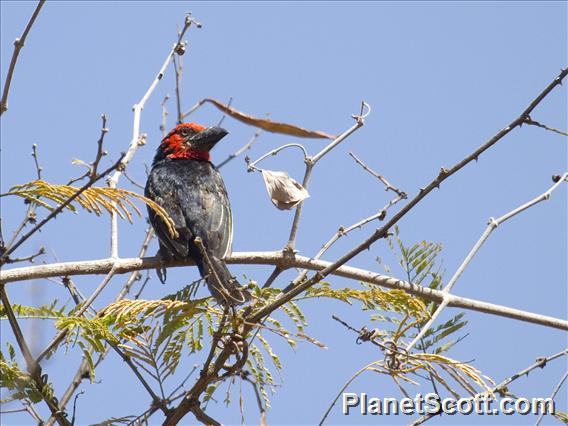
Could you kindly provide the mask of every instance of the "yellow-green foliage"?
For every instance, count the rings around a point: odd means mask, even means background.
[[[414,284],[438,290],[442,284],[442,275],[441,265],[438,258],[442,250],[442,244],[424,241],[407,246],[400,237],[398,227],[395,227],[394,237],[389,238],[389,244],[406,276],[406,280]],[[447,321],[430,328],[416,345],[416,350],[424,352],[431,351],[437,355],[447,351],[462,339],[456,338],[441,342],[447,338],[453,336],[467,324],[464,312],[458,312]],[[424,303],[427,313],[423,318],[413,322],[406,315],[402,319],[382,314],[375,314],[370,317],[374,320],[394,324],[396,331],[390,333],[394,339],[410,339],[414,337],[421,327],[438,307],[437,303],[418,297],[413,298]]]
[[[174,222],[163,208],[153,201],[137,193],[123,189],[104,187],[90,187],[85,190],[70,203],[65,208],[75,212],[77,209],[76,205],[91,213],[99,215],[104,211],[117,214],[121,219],[126,219],[132,223],[132,215],[130,209],[140,216],[140,209],[132,202],[131,197],[140,200],[153,209],[164,222],[173,238],[178,236]],[[67,185],[50,184],[42,180],[35,180],[31,182],[15,186],[1,196],[14,195],[36,203],[50,210],[56,208],[43,200],[46,199],[60,205],[64,203],[79,190],[79,188]]]
[[[384,290],[376,286],[363,283],[364,289],[343,288],[339,289],[335,289],[331,288],[329,283],[322,282],[320,285],[310,288],[306,293],[304,298],[325,297],[339,300],[350,304],[354,301],[360,302],[365,310],[378,310],[398,313],[419,319],[423,319],[428,317],[425,304],[419,299],[409,294],[402,290]]]
[[[414,385],[420,384],[409,376],[420,371],[427,373],[434,381],[442,386],[456,399],[462,397],[461,393],[456,387],[462,388],[470,397],[480,393],[484,393],[494,398],[495,396],[492,389],[495,385],[492,379],[484,375],[478,370],[470,365],[438,354],[422,353],[407,354],[399,348],[397,353],[391,353],[391,357],[396,357],[397,361],[396,368],[392,368],[386,358],[368,365],[364,370],[387,375],[393,379],[405,395],[409,394],[402,385],[402,381]]]
[[[25,319],[29,318],[40,319],[56,319],[65,316],[65,307],[56,308],[57,300],[48,305],[41,305],[37,307],[16,304],[12,305],[12,309],[15,315],[18,319]],[[5,310],[3,305],[0,305],[0,319],[4,319],[7,318]]]
[[[36,403],[42,400],[42,394],[38,390],[33,380],[30,375],[20,369],[15,359],[16,355],[13,346],[7,343],[8,353],[8,360],[2,352],[0,352],[0,388],[8,389],[11,393],[0,401],[4,403],[14,400],[28,399],[33,402]]]
[[[201,299],[190,301],[177,300],[173,299],[149,300],[129,300],[125,299],[107,306],[100,314],[101,317],[120,341],[120,346],[124,353],[131,358],[134,363],[161,384],[174,373],[186,348],[190,354],[203,349],[204,329],[204,323],[207,323],[207,330],[212,334],[215,324],[222,312],[210,307],[207,299]]]

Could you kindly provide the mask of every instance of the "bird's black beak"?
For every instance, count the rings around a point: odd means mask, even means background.
[[[228,134],[228,131],[220,127],[210,127],[196,134],[190,139],[191,147],[194,149],[201,151],[210,151],[222,138]]]

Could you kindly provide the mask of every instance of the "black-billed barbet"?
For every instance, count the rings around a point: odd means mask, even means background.
[[[146,185],[145,196],[162,206],[173,220],[179,236],[173,239],[164,222],[152,209],[148,209],[150,221],[159,240],[159,255],[164,260],[194,260],[211,293],[218,302],[224,305],[240,305],[250,300],[250,293],[232,276],[223,259],[231,251],[232,237],[232,213],[226,189],[220,173],[210,161],[210,150],[229,132],[219,127],[206,127],[193,123],[184,123],[178,125],[165,136],[158,147]],[[197,246],[195,237],[201,237],[202,247]]]

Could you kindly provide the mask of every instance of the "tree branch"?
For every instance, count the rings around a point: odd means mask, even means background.
[[[25,43],[28,34],[46,0],[40,0],[33,13],[20,38],[17,38],[14,43],[14,49],[7,74],[2,95],[0,102],[0,116],[6,111],[8,110],[8,96],[16,64],[19,54]]]
[[[25,234],[17,241],[10,246],[2,256],[0,259],[0,266],[6,263],[9,255],[30,237],[52,219],[54,218],[78,197],[98,181],[120,166],[123,156],[117,162],[101,173],[96,175],[94,179],[92,178],[62,203],[57,206],[52,212]]]
[[[509,377],[500,383],[492,389],[492,393],[499,392],[504,389],[512,382],[523,376],[528,375],[532,371],[537,368],[544,368],[548,362],[549,362],[560,357],[568,355],[568,348],[558,353],[550,356],[549,357],[537,358],[536,362],[531,365],[525,369]],[[421,417],[415,421],[408,425],[410,426],[417,426],[422,424],[440,414],[429,414]],[[473,400],[475,398],[469,398]]]
[[[566,380],[568,377],[568,372],[566,372],[562,377],[552,392],[549,398],[553,401],[563,384]],[[545,414],[546,413],[542,412],[537,420],[537,421],[534,426],[538,426],[540,425]]]
[[[542,194],[507,213],[497,219],[489,218],[488,225],[486,229],[470,251],[442,291],[444,294],[449,295],[453,287],[465,269],[470,263],[492,232],[500,225],[518,214],[541,202],[549,199],[553,191],[557,189],[562,183],[568,181],[568,171],[563,176],[554,183],[555,184]],[[420,331],[412,341],[407,345],[406,350],[409,351],[417,342],[421,340],[437,318],[445,308],[447,304],[446,298],[437,308],[431,316],[426,324],[421,327]]]
[[[332,264],[317,273],[312,277],[253,314],[248,320],[253,321],[258,321],[265,316],[317,283],[363,251],[369,249],[373,243],[388,236],[389,230],[417,204],[435,189],[440,187],[441,183],[471,162],[478,159],[480,155],[490,148],[515,128],[521,126],[525,120],[539,103],[557,86],[561,84],[568,73],[568,68],[565,68],[529,105],[519,116],[484,144],[449,169],[442,167],[438,175],[397,213],[384,225],[373,233],[370,237],[347,253]]]
[[[36,387],[37,391],[41,394],[43,400],[46,404],[50,411],[52,416],[56,419],[61,426],[71,426],[71,423],[67,420],[65,412],[60,409],[57,399],[53,397],[50,393],[45,391],[48,381],[48,375],[42,374],[42,370],[40,364],[34,360],[13,311],[4,286],[0,286],[0,298],[5,310],[8,320],[26,364],[27,370]]]
[[[224,260],[229,264],[277,265],[285,269],[292,267],[320,271],[333,269],[330,274],[381,286],[393,289],[400,289],[419,297],[439,303],[443,301],[445,295],[442,291],[420,286],[370,271],[348,266],[334,267],[335,263],[320,260],[316,260],[297,255],[292,258],[278,250],[277,252],[236,252]],[[58,263],[47,265],[41,265],[9,269],[0,271],[0,285],[27,280],[68,275],[106,274],[114,267],[114,274],[121,274],[164,266],[169,268],[194,265],[194,261],[174,261],[165,263],[155,257],[115,259],[110,258],[86,261]],[[505,317],[564,330],[568,330],[568,321],[480,301],[453,295],[449,295],[448,306],[492,314],[498,316]],[[255,323],[258,312],[246,320]]]
[[[568,136],[568,133],[552,127],[543,124],[534,120],[533,120],[529,117],[525,119],[525,123],[531,125],[542,128],[549,131],[565,136]]]
[[[190,14],[186,14],[185,23],[183,28],[179,34],[177,41],[170,50],[167,57],[155,78],[146,92],[138,103],[133,106],[134,117],[133,118],[133,128],[132,137],[127,151],[121,160],[121,165],[110,178],[108,182],[109,187],[116,188],[119,180],[126,167],[137,151],[138,147],[145,144],[145,137],[142,137],[140,133],[141,115],[143,108],[158,84],[164,76],[165,70],[176,53],[184,35],[194,21]],[[118,221],[117,214],[113,211],[111,214],[111,257],[118,258]],[[200,23],[196,26],[200,27]]]

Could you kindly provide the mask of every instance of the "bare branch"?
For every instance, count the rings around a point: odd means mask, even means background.
[[[161,132],[163,137],[165,137],[167,133],[168,130],[167,125],[167,120],[168,112],[166,106],[166,104],[169,99],[169,95],[165,95],[165,96],[161,104],[162,112],[162,121],[159,128]]]
[[[288,148],[299,148],[302,152],[304,157],[304,161],[306,161],[310,158],[304,146],[300,144],[296,143],[290,143],[281,146],[270,151],[266,153],[256,160],[251,162],[249,158],[245,158],[247,165],[247,172],[258,171],[262,170],[255,166],[260,162],[271,156],[275,156],[282,151]]]
[[[2,244],[0,248],[3,250],[0,253],[0,257],[5,254],[5,253],[14,243],[27,224],[30,223],[34,224],[36,220],[37,216],[35,211],[37,204],[30,201],[24,217],[20,224],[14,231],[11,239],[7,245]],[[36,172],[38,179],[41,179],[42,168],[39,163],[38,154],[37,144],[32,144],[32,155],[36,169]]]
[[[182,114],[182,120],[186,118],[186,117],[190,115],[202,106],[205,102],[205,100],[200,100],[200,101],[193,105],[189,110]]]
[[[403,199],[407,199],[407,194],[394,187],[383,177],[368,167],[352,153],[350,154],[363,168],[381,181],[386,187],[387,192],[390,189],[399,194],[394,199],[390,201],[381,209],[375,214],[363,219],[348,227],[340,226],[338,230],[321,248],[314,258],[316,260],[320,259],[326,251],[342,237],[356,229],[360,229],[365,225],[375,220],[384,220],[388,209]],[[299,274],[284,290],[284,292],[288,292],[295,286],[306,278],[308,271],[303,269]],[[266,282],[271,283],[272,275]]]
[[[74,393],[75,393],[90,370],[89,364],[87,360],[83,359],[73,379],[66,390],[60,401],[60,408],[64,409]],[[133,284],[138,278],[140,272],[136,271],[130,274],[130,276],[114,301],[118,301],[124,298],[130,290]],[[153,228],[149,227],[141,247],[139,254],[140,258],[145,255],[149,244],[154,235]],[[105,352],[100,357],[96,364],[102,361],[108,352],[109,348],[107,347]],[[47,426],[52,425],[55,420],[52,416],[45,425]],[[80,302],[75,295],[74,299],[76,304],[79,304]],[[72,284],[68,277],[66,277],[70,284]],[[156,405],[155,410],[160,409]],[[81,299],[85,299],[81,294]],[[133,298],[137,299],[139,295]]]
[[[363,101],[360,115],[352,115],[356,122],[353,126],[340,135],[313,157],[306,159],[306,170],[302,186],[307,190],[313,168],[319,160],[334,148],[346,139],[353,133],[364,125],[364,119],[369,115],[371,110],[369,105]],[[301,202],[297,206],[290,233],[289,240],[284,250],[293,252],[295,246],[296,236],[298,231],[303,205],[305,203]],[[368,109],[364,112],[365,107]]]
[[[408,198],[406,193],[391,185],[389,181],[386,180],[386,178],[370,168],[352,152],[349,152],[349,154],[364,170],[368,172],[373,176],[380,180],[385,186],[385,190],[388,191],[390,190],[394,192],[398,195],[403,199]]]
[[[544,368],[547,364],[547,363],[560,357],[568,355],[568,349],[564,350],[548,357],[537,358],[536,362],[531,365],[523,370],[507,378],[492,389],[493,393],[497,392],[498,393],[504,389],[512,382],[519,378],[528,375],[532,371],[537,368]],[[416,426],[420,425],[424,423],[430,419],[437,416],[439,414],[429,414],[421,417],[415,421],[408,425],[411,426]],[[476,397],[472,397],[471,400],[472,400]]]
[[[19,348],[24,358],[28,372],[34,382],[37,389],[41,394],[43,400],[48,407],[53,417],[55,417],[60,425],[65,426],[71,426],[71,423],[67,420],[65,411],[61,410],[56,399],[48,393],[44,391],[48,382],[48,378],[46,374],[42,374],[42,369],[38,362],[34,360],[20,327],[15,316],[10,303],[4,286],[0,286],[0,298],[4,307],[5,312]]]
[[[274,252],[237,252],[223,259],[229,264],[238,264],[275,265],[285,269],[292,267],[320,271],[333,269],[330,274],[381,286],[393,289],[400,289],[412,294],[437,303],[442,303],[444,298],[444,292],[424,287],[373,272],[348,266],[334,267],[335,263],[312,259],[297,255],[292,258],[281,251]],[[80,275],[103,274],[108,273],[114,267],[114,274],[121,274],[164,266],[170,268],[194,265],[194,261],[175,261],[164,263],[161,259],[154,257],[130,258],[119,259],[109,258],[97,260],[59,263],[48,265],[41,265],[9,269],[0,271],[0,285],[18,281],[67,275]],[[447,295],[450,299],[448,306],[492,314],[564,330],[568,330],[568,321],[523,311],[507,307],[453,295]],[[259,312],[246,319],[250,322],[258,321]]]
[[[235,152],[234,153],[229,155],[226,159],[219,163],[216,167],[218,169],[224,166],[235,158],[239,156],[251,148],[261,134],[263,130],[259,129],[258,129],[247,143],[240,148]]]
[[[80,176],[76,178],[70,180],[66,185],[70,185],[85,178],[93,179],[96,177],[99,164],[102,158],[107,155],[107,151],[103,150],[104,139],[105,135],[110,131],[106,126],[107,120],[106,114],[102,114],[101,117],[102,121],[101,132],[99,139],[97,141],[97,149],[94,161],[90,164],[80,161],[81,164],[87,167],[87,172]],[[73,162],[79,161],[78,159]]]
[[[326,154],[357,130],[364,125],[364,120],[369,114],[371,110],[369,105],[363,101],[360,115],[351,116],[356,120],[355,124],[333,140],[317,154],[312,157],[308,155],[304,147],[298,144],[288,144],[269,152],[254,162],[248,165],[249,171],[254,170],[259,170],[253,166],[270,155],[274,155],[283,149],[289,146],[298,146],[304,151],[304,161],[306,166],[304,177],[302,183],[303,188],[307,191],[313,168],[318,161]],[[295,247],[297,233],[304,203],[302,201],[297,204],[290,232],[288,241],[283,250],[287,255],[293,255]],[[269,287],[280,274],[284,270],[277,266],[263,285],[263,288]]]
[[[565,136],[568,136],[568,133],[564,131],[542,124],[536,121],[529,117],[527,117],[524,122],[524,123],[542,128],[549,131]]]
[[[561,83],[568,73],[568,68],[565,68],[529,105],[523,112],[506,127],[501,130],[488,141],[449,169],[442,167],[437,176],[384,225],[375,231],[371,236],[330,265],[317,273],[312,277],[280,297],[254,314],[249,320],[257,321],[292,299],[296,296],[317,283],[363,251],[369,249],[373,243],[387,236],[391,228],[416,205],[445,180],[473,161],[478,159],[480,155],[490,148],[515,128],[521,126],[525,119],[544,98],[557,86]]]
[[[177,124],[181,124],[183,119],[182,117],[181,94],[181,82],[183,71],[182,59],[180,54],[177,52],[185,52],[185,44],[181,42],[176,46],[176,53],[178,53],[178,56],[174,55],[173,58],[173,65],[175,73],[175,91],[176,95],[177,117]],[[183,50],[179,48],[183,46]]]
[[[145,135],[140,134],[141,115],[143,108],[163,76],[167,67],[174,56],[180,44],[185,33],[194,22],[198,28],[202,25],[198,23],[190,16],[192,15],[187,13],[184,26],[179,34],[177,42],[173,45],[157,75],[146,92],[138,103],[134,105],[133,110],[134,114],[133,121],[133,128],[132,137],[127,151],[121,160],[121,165],[110,178],[108,182],[109,187],[116,188],[119,180],[123,172],[137,151],[138,147],[145,144]],[[117,214],[113,212],[111,218],[111,256],[117,258],[118,256],[118,221]]]
[[[498,219],[490,218],[486,230],[475,244],[442,291],[444,294],[449,295],[451,290],[465,269],[490,235],[497,227],[509,219],[524,211],[542,201],[549,199],[552,192],[560,186],[564,182],[568,181],[568,172],[566,172],[554,185],[542,194],[528,202],[520,206],[500,217]],[[427,323],[421,327],[420,331],[412,341],[407,345],[406,350],[408,351],[418,342],[422,339],[431,326],[447,305],[445,299],[431,316]]]
[[[32,157],[33,157],[36,169],[37,177],[38,179],[42,179],[42,178],[41,174],[43,169],[42,168],[39,163],[38,155],[37,144],[33,144],[32,147]]]
[[[25,234],[16,242],[9,246],[9,247],[0,259],[0,265],[5,264],[8,257],[11,253],[36,232],[44,226],[49,221],[54,218],[78,197],[95,183],[119,167],[123,157],[122,157],[114,164],[99,174],[98,173],[94,179],[91,179],[80,188],[71,196],[62,203],[57,206],[52,212]]]
[[[568,377],[568,372],[566,372],[560,380],[552,392],[549,398],[553,401],[560,389]],[[536,423],[535,422],[535,426],[539,426],[542,421],[544,417],[544,412],[542,412],[539,417]]]
[[[8,70],[0,103],[0,116],[6,111],[8,110],[8,96],[16,64],[20,51],[24,45],[29,32],[46,0],[40,0],[33,13],[20,38],[17,38],[14,43],[14,49]]]
[[[97,298],[102,291],[110,281],[115,274],[115,269],[111,268],[103,280],[87,300],[83,304],[72,316],[77,317],[82,316],[91,305],[93,301]],[[39,363],[64,339],[68,332],[67,330],[64,330],[59,333],[56,336],[46,347],[38,356],[36,362]]]
[[[260,426],[266,426],[266,408],[262,401],[258,387],[258,383],[254,380],[250,378],[250,373],[246,371],[241,371],[240,374],[241,379],[250,383],[255,393],[257,403],[260,413],[260,423],[259,421]]]
[[[226,112],[223,112],[223,113],[220,119],[217,124],[217,125],[219,128],[222,124],[226,116]],[[230,97],[228,103],[227,102],[227,107],[230,108],[233,100],[233,97]],[[257,129],[260,130],[262,129]]]
[[[7,258],[6,262],[4,263],[8,264],[12,264],[16,263],[29,261],[29,262],[33,263],[36,257],[43,255],[46,251],[44,247],[40,247],[40,249],[34,254],[25,257],[15,258]]]

